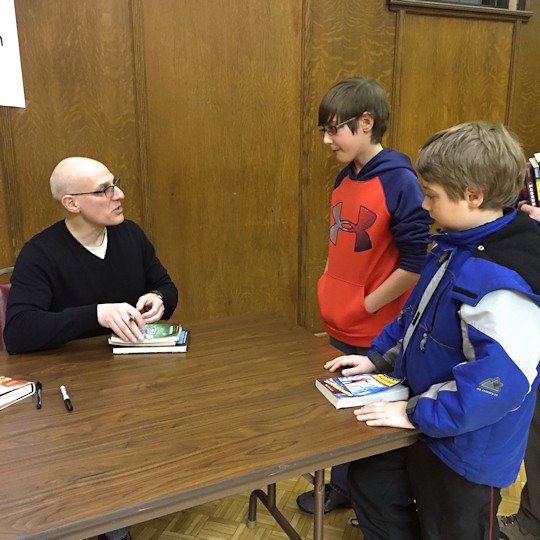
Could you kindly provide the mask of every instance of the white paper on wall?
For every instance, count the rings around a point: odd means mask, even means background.
[[[11,106],[25,108],[25,100],[19,49],[15,11],[14,0],[0,0],[0,106]]]

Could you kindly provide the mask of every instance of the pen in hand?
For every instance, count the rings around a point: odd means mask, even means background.
[[[72,412],[73,410],[73,406],[71,402],[70,398],[64,385],[60,386],[60,391],[66,408],[68,412]]]
[[[36,409],[41,409],[42,403],[42,384],[39,380],[35,383],[36,391]]]

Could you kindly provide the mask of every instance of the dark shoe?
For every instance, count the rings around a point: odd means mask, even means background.
[[[97,536],[98,540],[109,540],[108,536],[105,534],[101,534]],[[131,540],[131,536],[129,532],[120,540]]]
[[[526,530],[519,524],[517,514],[506,516],[498,516],[499,527],[501,532],[500,538],[506,540],[538,540],[540,537],[533,535]]]
[[[351,508],[352,506],[349,498],[333,489],[329,484],[325,484],[324,513],[327,513],[338,508]],[[299,508],[307,513],[314,514],[314,490],[311,491],[306,492],[298,496],[296,501]]]

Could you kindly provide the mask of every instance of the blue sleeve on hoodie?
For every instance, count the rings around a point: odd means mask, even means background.
[[[419,274],[424,263],[430,238],[429,225],[434,222],[430,217],[428,212],[421,207],[424,196],[416,176],[411,170],[403,169],[395,169],[381,175],[381,179],[386,198],[387,207],[391,215],[391,231],[395,242],[400,252],[399,268]]]
[[[347,176],[353,180],[360,181],[369,180],[376,177],[380,179],[386,199],[386,206],[391,216],[390,227],[395,243],[400,253],[399,268],[416,273],[420,273],[427,253],[427,248],[430,241],[430,232],[429,227],[433,222],[428,213],[421,207],[424,196],[411,162],[409,158],[404,154],[391,149],[383,149],[364,165],[361,170],[356,173],[353,161],[340,172],[334,185],[334,190],[338,187],[343,179]]]

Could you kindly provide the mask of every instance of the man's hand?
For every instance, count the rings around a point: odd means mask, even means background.
[[[164,305],[160,296],[154,293],[147,293],[139,298],[135,307],[138,311],[142,313],[142,317],[145,323],[152,323],[158,321],[162,318],[164,311]]]
[[[146,324],[140,312],[134,307],[127,303],[109,303],[107,304],[99,304],[97,307],[97,319],[99,324],[106,328],[110,328],[117,336],[126,341],[135,342],[139,342],[143,340],[142,330]]]
[[[524,212],[528,214],[531,218],[537,221],[540,221],[540,207],[535,207],[529,204],[525,203],[520,203],[519,205],[519,209]]]
[[[378,401],[366,405],[359,409],[352,411],[358,421],[365,421],[368,426],[384,426],[414,429],[414,425],[410,422],[406,413],[407,401],[398,401],[394,402]]]
[[[367,356],[357,355],[343,355],[345,356],[340,356],[332,360],[325,363],[324,368],[329,370],[330,372],[334,372],[337,370],[346,366],[353,366],[342,370],[342,374],[346,376],[374,372],[376,367],[374,365]]]

